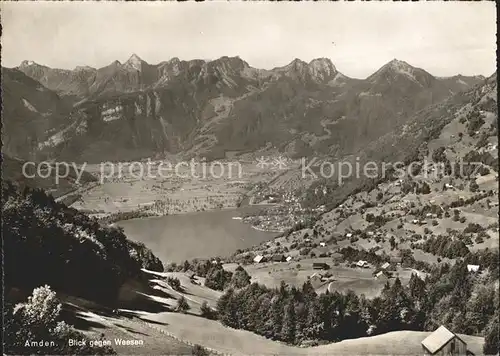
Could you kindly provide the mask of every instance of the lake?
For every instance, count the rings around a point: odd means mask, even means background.
[[[132,240],[143,242],[158,257],[165,263],[174,262],[181,262],[187,259],[232,255],[236,250],[250,247],[272,239],[278,234],[274,232],[264,232],[253,229],[250,225],[233,218],[260,208],[253,206],[247,206],[237,209],[233,209],[192,213],[121,221],[115,224],[123,227],[128,238]]]

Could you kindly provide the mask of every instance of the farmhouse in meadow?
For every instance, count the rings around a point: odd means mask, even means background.
[[[480,266],[478,265],[467,265],[468,272],[478,272],[480,268]]]
[[[384,263],[382,266],[381,264],[381,269],[385,270],[389,268],[390,267],[390,263],[388,262]]]
[[[313,265],[313,269],[328,269],[331,267],[328,264],[320,262],[314,262]]]
[[[359,260],[356,264],[357,267],[364,268],[368,268],[369,266],[368,262],[363,260]]]
[[[383,271],[380,271],[375,274],[375,278],[378,280],[387,280],[389,278],[387,274]]]
[[[286,260],[284,255],[282,254],[276,254],[272,256],[272,261],[275,262],[284,262]]]
[[[422,347],[425,355],[449,355],[454,356],[463,355],[467,355],[467,344],[460,338],[457,335],[450,331],[442,325],[432,333],[426,338],[422,342]]]
[[[265,262],[265,259],[263,255],[258,255],[252,260],[256,263],[260,263]]]

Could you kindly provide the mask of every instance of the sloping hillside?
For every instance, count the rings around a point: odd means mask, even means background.
[[[346,280],[346,275],[358,275],[357,282],[363,280],[378,288],[378,293],[370,293],[371,306],[366,313],[374,317],[370,323],[379,331],[378,323],[387,315],[385,311],[376,312],[384,299],[397,309],[409,301],[423,314],[414,319],[407,308],[402,314],[421,325],[414,330],[432,330],[441,325],[473,335],[489,335],[491,341],[496,331],[498,287],[498,137],[497,84],[495,73],[481,85],[419,112],[396,130],[384,136],[360,152],[361,164],[371,161],[380,168],[387,163],[374,177],[352,178],[339,187],[333,179],[317,180],[306,193],[306,202],[313,208],[323,205],[323,211],[304,228],[304,223],[273,241],[236,254],[231,261],[248,265],[257,254],[268,260],[247,269],[253,281],[265,280],[268,288],[277,287],[272,281],[288,276],[297,289],[301,283],[311,283],[317,290],[330,292],[318,298],[324,302],[337,293],[351,295],[350,288],[359,292],[368,290]],[[261,296],[263,288],[252,285],[242,292],[229,291],[223,296],[225,324],[286,341],[289,333],[302,336],[311,329],[289,331],[289,319],[303,320],[297,315],[302,299],[295,303],[295,311],[279,296],[287,294],[283,288],[268,290],[267,298]],[[426,293],[408,292],[407,298],[395,295],[387,299],[387,288],[404,282],[410,290],[421,283]],[[267,303],[271,310],[263,319],[247,317],[247,305],[252,309]],[[322,321],[322,327],[337,327],[346,320],[341,316],[344,309],[340,308],[334,321],[330,321],[332,313],[326,312],[328,321]],[[275,262],[274,256],[288,256],[292,262]],[[318,271],[312,263],[327,263],[324,271]],[[394,323],[380,324],[384,331],[390,331]],[[413,275],[405,281],[405,269]],[[242,306],[234,308],[232,297]],[[326,335],[339,335],[344,328]],[[374,349],[387,352],[383,347],[373,345]],[[327,307],[320,301],[319,311]],[[239,315],[235,323],[229,316]],[[351,340],[343,345],[353,345],[355,341]],[[273,325],[265,323],[270,317]],[[282,328],[274,326],[282,321]],[[292,295],[301,294],[295,290]]]
[[[431,333],[427,332],[405,331],[397,331],[375,336],[343,341],[327,345],[308,348],[291,347],[256,335],[249,332],[224,327],[216,322],[177,313],[163,313],[156,315],[147,315],[143,318],[162,323],[157,327],[166,330],[185,340],[203,345],[219,351],[236,356],[253,355],[337,355],[414,355],[422,353],[421,342]],[[461,335],[467,343],[469,350],[477,355],[482,353],[483,338]]]
[[[3,181],[2,186],[2,206],[4,250],[5,254],[4,265],[5,286],[29,291],[41,285],[48,284],[58,291],[109,304],[116,303],[119,289],[126,280],[137,278],[141,267],[146,267],[161,271],[163,267],[161,262],[143,245],[128,241],[120,229],[100,226],[98,222],[75,210],[55,201],[41,190],[26,188],[21,192],[13,183]],[[36,268],[26,268],[27,264]]]
[[[68,123],[66,116],[68,112],[68,107],[58,95],[16,69],[2,68],[2,121],[3,125],[2,132],[2,153],[25,159],[35,159],[39,143],[47,139],[50,135],[63,129]]]
[[[145,271],[153,284],[165,286],[154,290],[158,293],[145,292],[144,297],[151,299],[171,310],[175,308],[177,295],[184,295],[192,309],[185,313],[167,311],[153,312],[133,308],[121,309],[116,313],[111,313],[98,305],[81,299],[63,295],[60,298],[64,305],[65,315],[75,324],[76,328],[91,337],[95,337],[102,332],[109,341],[115,338],[135,339],[140,335],[139,340],[145,341],[142,347],[115,347],[116,351],[128,353],[133,349],[134,354],[156,354],[163,347],[163,352],[176,353],[187,353],[191,351],[188,345],[200,344],[214,354],[239,356],[248,355],[321,355],[344,354],[368,355],[373,354],[384,355],[414,355],[422,352],[421,343],[430,333],[415,331],[395,331],[369,337],[362,337],[314,347],[301,348],[270,340],[247,331],[234,329],[222,326],[219,322],[198,316],[199,311],[196,307],[200,300],[209,300],[214,292],[205,287],[192,284],[186,276],[180,273],[153,273]],[[484,338],[460,334],[459,336],[467,343],[468,350],[481,355]],[[181,287],[178,292],[166,284],[165,277],[180,277]]]
[[[54,165],[40,169],[41,175],[37,172],[38,168],[35,162],[29,163],[19,159],[10,157],[9,155],[4,153],[2,156],[2,179],[15,182],[22,188],[26,187],[35,188],[41,188],[46,192],[51,194],[55,199],[75,191],[79,187],[97,182],[97,179],[89,173],[85,171],[80,167],[75,168],[73,165],[68,165],[67,172],[65,167],[60,169],[58,178]]]

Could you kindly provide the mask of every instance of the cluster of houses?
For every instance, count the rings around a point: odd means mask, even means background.
[[[498,200],[497,202],[487,202],[487,204],[488,208],[495,207],[499,205],[499,204]]]
[[[495,144],[491,142],[488,142],[486,146],[479,149],[479,151],[480,153],[485,152],[489,152],[497,150],[498,144]]]
[[[286,192],[283,196],[283,201],[286,203],[299,203],[299,198],[294,195],[294,194],[290,192]]]
[[[428,223],[424,220],[414,219],[412,221],[413,224],[418,225],[424,225]]]
[[[392,266],[390,262],[385,262],[385,263],[381,265],[379,269],[377,269],[374,273],[374,278],[378,280],[387,279],[392,277],[392,273],[389,271],[393,265]]]

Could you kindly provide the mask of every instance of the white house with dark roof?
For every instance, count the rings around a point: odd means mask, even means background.
[[[259,263],[264,262],[264,256],[262,255],[258,255],[252,260],[256,263]]]
[[[472,265],[468,264],[467,266],[468,272],[478,272],[480,268],[480,266],[478,265]]]
[[[384,271],[380,271],[375,274],[375,278],[379,280],[387,280],[388,278],[388,277]]]
[[[385,262],[382,266],[381,264],[381,269],[385,269],[384,270],[390,267],[390,263],[389,262]]]
[[[463,355],[467,355],[467,344],[460,338],[455,334],[449,330],[442,325],[421,342],[423,349],[425,355],[449,355],[454,356]]]
[[[356,264],[357,267],[363,268],[367,268],[369,267],[368,262],[363,260],[359,260]]]

